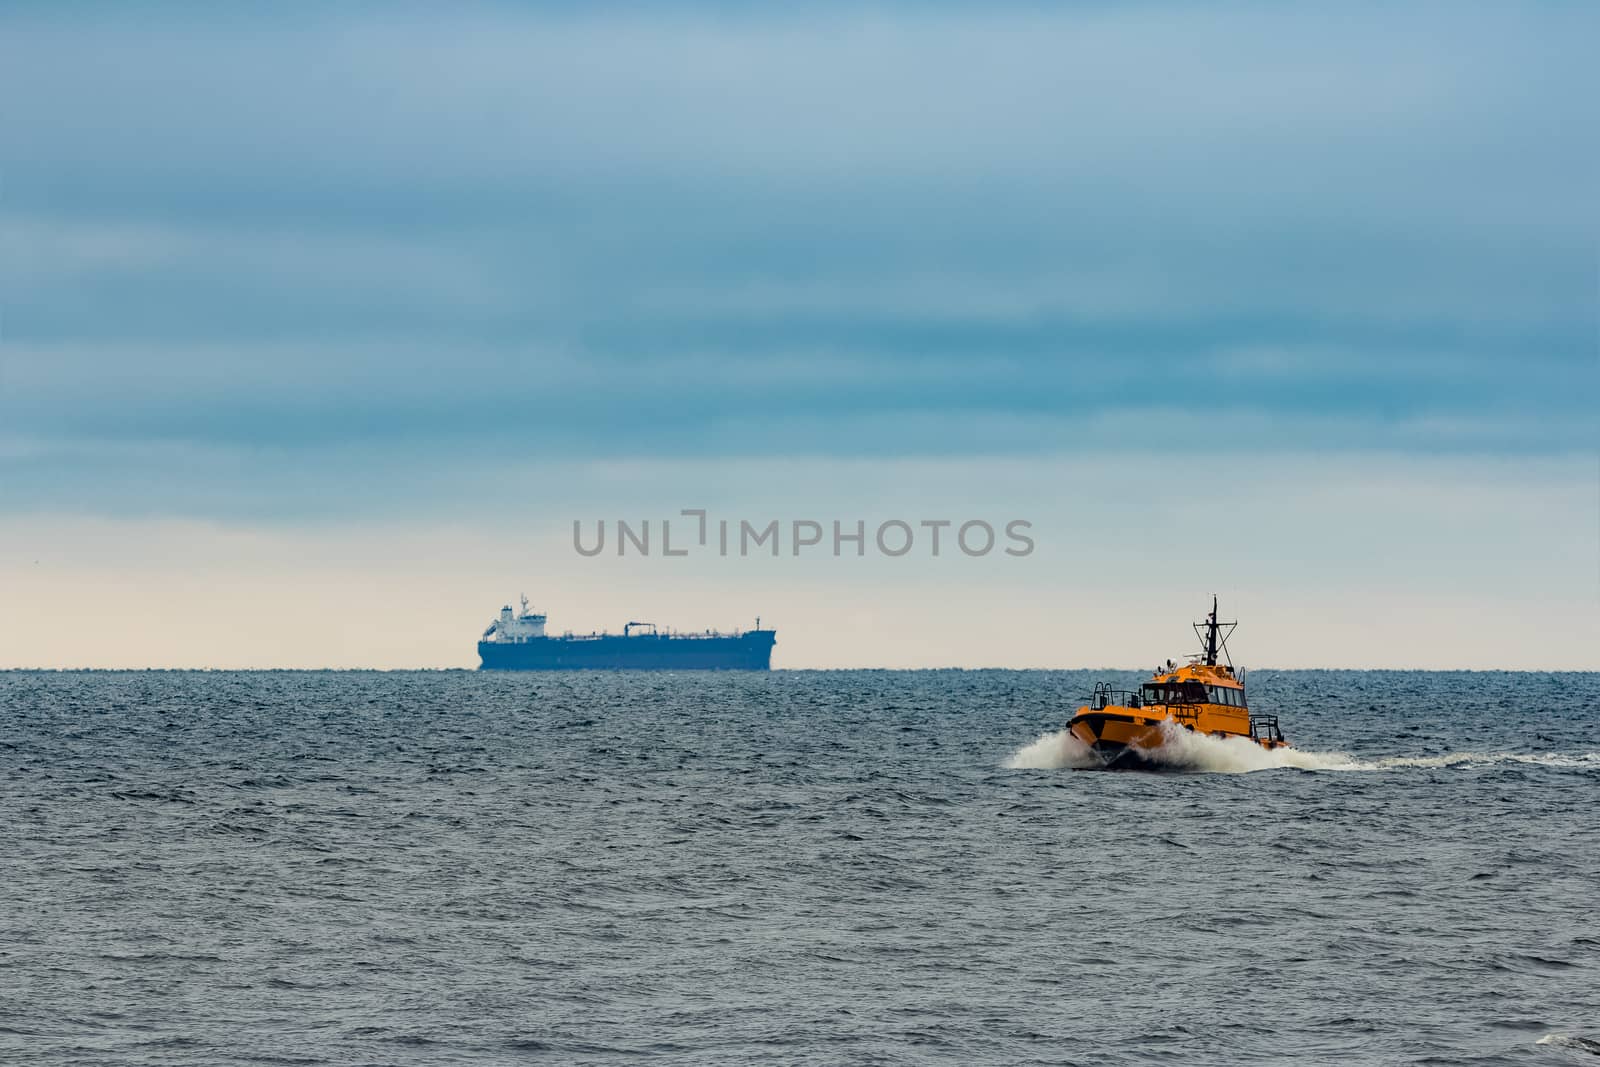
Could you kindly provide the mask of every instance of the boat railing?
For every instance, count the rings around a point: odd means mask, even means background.
[[[1281,742],[1285,740],[1280,728],[1278,717],[1274,715],[1252,715],[1250,719],[1250,737],[1254,740],[1261,741],[1263,740]]]
[[[1096,683],[1088,703],[1092,710],[1101,710],[1109,706],[1141,707],[1143,703],[1143,699],[1139,691],[1114,689],[1108,682]]]

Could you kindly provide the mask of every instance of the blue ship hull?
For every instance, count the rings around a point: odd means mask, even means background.
[[[537,637],[511,642],[482,641],[477,645],[483,670],[738,670],[769,671],[775,630],[757,630],[731,636],[697,636],[664,634]]]

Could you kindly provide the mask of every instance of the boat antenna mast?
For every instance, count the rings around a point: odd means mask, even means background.
[[[1238,622],[1219,622],[1217,617],[1218,613],[1217,597],[1214,593],[1212,610],[1204,621],[1193,624],[1197,635],[1201,639],[1205,665],[1217,666],[1219,651],[1226,660],[1230,671],[1234,668],[1227,650],[1227,640]]]

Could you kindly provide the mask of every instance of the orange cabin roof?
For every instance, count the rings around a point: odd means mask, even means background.
[[[1192,663],[1177,668],[1171,671],[1156,671],[1152,678],[1152,682],[1165,683],[1196,681],[1221,687],[1243,689],[1243,684],[1232,673],[1228,667],[1223,665],[1209,665],[1202,663]]]

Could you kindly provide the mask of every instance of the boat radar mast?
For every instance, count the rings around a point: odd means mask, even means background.
[[[1218,611],[1217,598],[1214,593],[1212,611],[1203,622],[1193,624],[1197,635],[1201,638],[1204,656],[1203,661],[1207,666],[1216,666],[1218,662],[1218,653],[1221,652],[1228,662],[1228,668],[1232,668],[1231,657],[1227,653],[1226,643],[1233,630],[1237,626],[1237,622],[1219,622],[1217,617]]]

